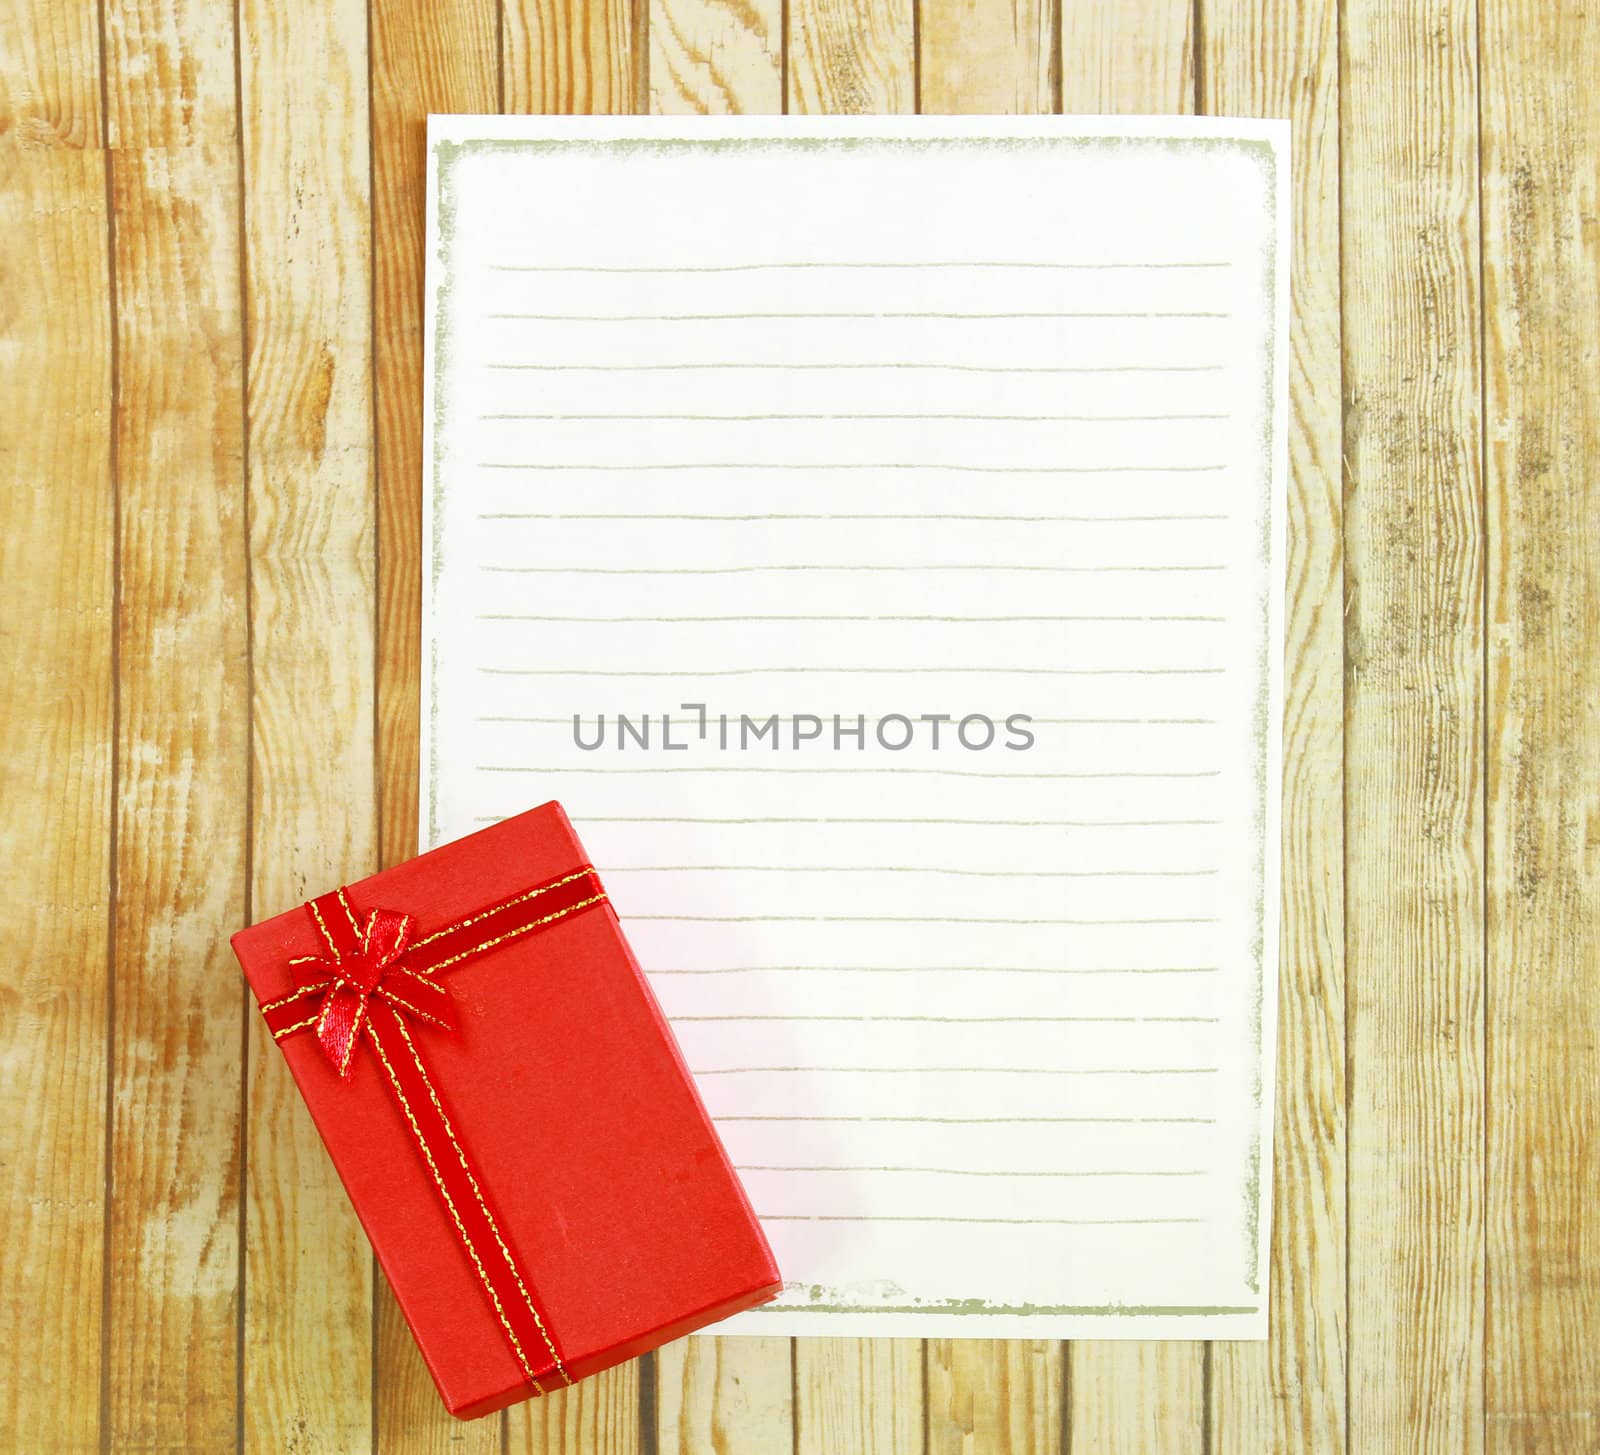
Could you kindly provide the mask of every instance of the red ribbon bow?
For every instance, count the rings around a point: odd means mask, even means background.
[[[355,1047],[366,1035],[457,1236],[527,1381],[537,1393],[545,1393],[540,1380],[553,1374],[571,1383],[549,1328],[479,1175],[449,1116],[446,1098],[437,1087],[407,1027],[413,1020],[456,1031],[454,999],[438,979],[442,973],[490,953],[509,940],[538,931],[607,900],[592,868],[586,866],[486,907],[419,938],[411,915],[388,909],[373,909],[361,923],[344,889],[308,902],[306,908],[327,953],[297,957],[289,963],[310,976],[298,989],[260,1007],[275,1040],[313,1029],[322,1052],[342,1080],[352,1078]]]
[[[335,947],[331,956],[314,956],[299,963],[318,966],[328,974],[327,986],[315,1024],[315,1033],[325,1055],[342,1078],[348,1079],[353,1061],[353,1052],[368,1014],[368,998],[375,995],[407,1014],[454,1031],[456,1023],[451,996],[442,984],[396,964],[407,947],[414,925],[413,917],[397,911],[375,908],[368,916],[355,954],[341,955]]]

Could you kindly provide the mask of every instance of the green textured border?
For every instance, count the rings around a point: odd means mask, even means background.
[[[795,137],[615,137],[438,139],[431,144],[436,178],[437,285],[431,303],[434,314],[430,585],[436,595],[444,552],[443,469],[446,406],[444,380],[453,342],[448,303],[452,289],[451,258],[458,202],[453,174],[456,164],[468,154],[537,155],[559,150],[672,156],[764,148],[846,152],[889,146],[918,150],[959,147],[1014,150],[1147,149],[1237,153],[1255,162],[1263,174],[1268,227],[1262,261],[1264,330],[1263,411],[1259,554],[1263,631],[1257,665],[1258,689],[1251,713],[1257,767],[1251,813],[1257,841],[1252,952],[1255,974],[1249,1011],[1252,1051],[1250,1095],[1254,1126],[1260,1126],[1266,1091],[1262,1075],[1265,998],[1265,928],[1272,688],[1271,641],[1275,513],[1271,496],[1278,477],[1277,330],[1283,282],[1279,269],[1279,164],[1273,141],[1241,137],[1065,136]],[[1167,1317],[1259,1314],[1260,1306],[999,1305],[972,1298],[899,1304],[862,1304],[839,1301],[840,1289],[800,1284],[806,1302],[773,1302],[750,1311],[753,1315],[810,1312],[1103,1317]],[[1259,1249],[1262,1217],[1261,1137],[1253,1138],[1243,1187],[1246,1285],[1261,1294]],[[429,697],[426,708],[429,766],[426,843],[438,841],[438,644],[430,643]]]

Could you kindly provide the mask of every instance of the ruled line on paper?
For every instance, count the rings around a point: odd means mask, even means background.
[[[1233,417],[1226,413],[1180,413],[1111,415],[1061,414],[867,413],[826,412],[822,413],[708,414],[682,413],[507,413],[480,413],[481,421],[556,422],[644,421],[663,422],[878,421],[1105,423],[1203,421],[1224,421]]]
[[[1207,1175],[1204,1169],[1086,1169],[1078,1170],[982,1169],[894,1165],[794,1166],[751,1164],[736,1164],[735,1171],[742,1172],[812,1173],[900,1173],[940,1176],[1070,1178],[1187,1178]]]
[[[1213,717],[1175,718],[1118,718],[1030,716],[1030,724],[1078,726],[1082,725],[1101,726],[1109,725],[1128,726],[1216,726],[1219,720]],[[569,726],[575,719],[581,722],[598,721],[598,717],[576,714],[559,717],[515,714],[478,714],[474,721]],[[776,716],[780,722],[793,722],[792,715],[758,712],[744,714],[757,722]],[[862,714],[866,721],[875,724],[884,720],[880,717]],[[989,714],[996,717],[1004,714]]]
[[[777,1214],[761,1211],[757,1215],[762,1222],[783,1222],[787,1221],[865,1223],[881,1222],[900,1223],[939,1223],[1038,1226],[1127,1226],[1204,1223],[1206,1219],[1198,1217],[1080,1218],[1044,1217],[1009,1218],[999,1217],[964,1217],[941,1215],[839,1214]]]
[[[873,462],[831,461],[803,463],[790,461],[593,462],[505,461],[477,461],[478,468],[488,470],[547,473],[576,471],[621,472],[661,471],[674,472],[743,471],[807,472],[858,471],[906,472],[911,471],[942,471],[971,474],[1079,475],[1176,474],[1215,474],[1228,470],[1226,462],[1183,465],[1159,464],[1136,464],[1105,466],[1052,464],[1032,466],[967,464],[938,461],[910,462],[886,461]]]
[[[688,668],[679,670],[636,670],[580,668],[536,668],[480,665],[478,670],[494,675],[688,679],[778,674],[893,675],[970,674],[1058,676],[1219,676],[1227,670],[1222,667],[1068,668],[1012,667],[988,665],[958,666],[950,665],[845,667],[817,664],[797,666],[770,666],[721,669]]]
[[[493,321],[612,323],[628,324],[665,322],[780,321],[908,320],[914,319],[998,321],[1044,320],[1149,320],[1228,319],[1227,311],[1016,311],[988,312],[914,311],[848,311],[680,313],[664,314],[556,314],[532,312],[489,312],[482,316]]]
[[[673,1022],[699,1022],[722,1023],[746,1022],[821,1023],[917,1023],[969,1025],[1004,1024],[1217,1024],[1220,1018],[1213,1016],[1154,1016],[1028,1015],[1006,1016],[973,1015],[959,1016],[897,1015],[724,1014],[713,1015],[675,1014]]]
[[[1061,772],[1039,773],[931,768],[894,765],[881,767],[864,765],[832,766],[803,765],[781,766],[765,763],[752,764],[617,766],[564,765],[564,773],[645,774],[762,774],[934,776],[1021,781],[1071,780],[1076,781],[1135,780],[1200,780],[1220,777],[1220,769],[1187,771],[1104,770],[1089,772]],[[550,769],[537,764],[475,764],[475,771],[501,773],[545,773]]]
[[[682,922],[740,924],[761,923],[872,923],[1012,925],[1097,926],[1186,925],[1213,924],[1219,922],[1215,916],[1103,918],[1094,919],[1063,917],[964,917],[930,914],[903,916],[790,914],[786,915],[737,915],[641,914],[631,913],[622,917],[631,922]]]
[[[745,873],[751,872],[860,874],[881,873],[944,874],[974,877],[1010,878],[1158,878],[1211,877],[1219,872],[1216,868],[1162,869],[1103,869],[1081,870],[984,869],[931,865],[855,865],[751,864],[677,865],[670,864],[606,865],[606,874],[637,872],[646,873],[686,872]]]
[[[953,514],[924,512],[915,514],[771,513],[752,514],[513,512],[479,512],[479,520],[647,520],[757,522],[782,521],[935,521],[1096,524],[1147,522],[1190,522],[1226,520],[1225,514],[1126,516]],[[929,564],[904,568],[888,562],[880,567],[868,563],[834,566],[819,562],[813,565],[754,565],[727,568],[679,567],[642,568],[637,571],[600,567],[567,567],[523,568],[530,571],[572,574],[672,575],[683,574],[738,574],[770,570],[1029,570],[1046,571],[1226,569],[1223,565],[1171,567],[1132,564],[1102,567],[1055,564],[1043,565]],[[511,571],[518,568],[505,566],[489,568]]]
[[[778,965],[747,965],[723,967],[647,967],[650,976],[828,972],[905,974],[944,973],[1059,975],[1206,975],[1222,973],[1222,966],[1171,967],[1167,966],[1105,967],[954,965],[918,965],[872,966],[842,962],[835,964]]]
[[[833,817],[691,817],[687,816],[633,817],[585,815],[586,821],[592,823],[635,823],[696,824],[730,826],[767,824],[858,825],[940,825],[974,827],[1046,827],[1101,828],[1218,826],[1221,820],[1200,818],[1125,820],[1020,820],[947,818]],[[480,816],[478,822],[499,822],[494,816]]]
[[[919,1124],[952,1125],[1005,1125],[1066,1124],[1089,1125],[1113,1124],[1166,1125],[1216,1125],[1217,1117],[1181,1116],[1008,1116],[991,1117],[794,1115],[784,1114],[718,1114],[714,1119],[720,1123],[763,1122]]]
[[[491,271],[542,273],[615,274],[719,274],[811,269],[870,269],[904,271],[925,269],[1091,271],[1152,270],[1207,270],[1232,268],[1233,260],[1224,259],[1205,261],[1071,261],[1059,260],[985,261],[963,260],[874,261],[848,260],[827,261],[807,260],[694,265],[690,264],[613,266],[588,264],[525,264],[489,263]]]
[[[638,571],[623,567],[527,567],[478,562],[479,571],[504,571],[507,575],[530,576],[748,576],[763,571],[940,571],[1049,571],[1053,573],[1100,573],[1104,571],[1149,571],[1154,574],[1169,571],[1227,571],[1222,563],[1163,565],[985,565],[981,561],[968,565],[940,565],[934,561],[919,565],[836,565],[823,559],[804,563],[734,567],[660,567],[655,570]],[[1225,621],[1221,616],[1197,616],[1193,618],[1153,618],[1161,621]],[[1121,621],[1152,618],[1123,618],[1119,616],[1102,616],[1095,621]],[[539,621],[538,612],[515,618],[519,621]],[[665,519],[684,520],[683,515],[673,515]],[[949,618],[964,622],[972,618]]]
[[[540,621],[569,624],[707,624],[741,622],[820,622],[841,623],[900,622],[980,624],[1109,624],[1166,623],[1210,624],[1227,622],[1226,616],[1187,614],[1153,615],[1042,615],[970,616],[948,615],[773,614],[577,616],[531,612],[478,613],[476,621]]]
[[[795,1066],[692,1068],[696,1076],[763,1074],[779,1073],[790,1074],[936,1074],[1121,1076],[1214,1075],[1220,1073],[1221,1067],[1027,1067],[1007,1066],[985,1067],[923,1066],[877,1067],[873,1066]]]
[[[1048,375],[1192,374],[1221,372],[1226,367],[1221,364],[1180,365],[1163,363],[1131,365],[1090,364],[1037,366],[968,364],[949,362],[911,361],[847,362],[754,361],[635,363],[602,363],[579,361],[536,363],[490,360],[483,367],[493,370],[572,373],[583,372],[765,371],[779,370],[836,372],[870,370],[944,371],[962,373]]]

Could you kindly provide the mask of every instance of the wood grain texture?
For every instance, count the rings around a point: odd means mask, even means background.
[[[784,109],[782,0],[648,0],[648,60],[646,81],[649,112],[657,114],[711,114],[778,113]]]
[[[113,153],[118,369],[116,444],[119,486],[118,771],[110,1259],[108,1287],[109,1437],[112,1449],[221,1449],[233,1441],[236,1422],[241,1121],[238,1082],[245,993],[221,927],[244,924],[249,676],[246,645],[237,168],[231,137],[221,143]]]
[[[0,434],[0,763],[0,855],[0,1182],[0,1448],[45,1452],[93,1450],[99,1432],[104,1222],[108,941],[112,833],[114,493],[109,431],[113,378],[103,153],[87,150],[31,150],[0,138],[0,227],[7,259],[0,271],[0,384],[11,421]]]
[[[1063,1370],[1061,1346],[1057,1341],[988,1340],[929,1340],[926,1347],[927,1455],[967,1455],[973,1451],[1004,1452],[1008,1455],[1056,1455],[1063,1447]]]
[[[104,0],[107,141],[113,150],[199,146],[215,151],[220,185],[224,160],[232,162],[227,194],[208,199],[220,219],[231,202],[234,231],[233,293],[225,309],[236,332],[239,318],[237,246],[238,199],[237,195],[235,33],[232,14],[203,0]],[[225,279],[205,280],[214,295],[209,305],[214,315],[224,312]],[[140,298],[141,305],[156,310],[158,296]],[[159,321],[152,318],[139,320],[146,327]]]
[[[633,111],[637,84],[633,45],[633,12],[628,0],[502,0],[502,110],[566,114],[612,114]],[[601,1373],[582,1385],[505,1412],[509,1451],[538,1455],[603,1455],[639,1449],[641,1439],[640,1366],[632,1364]]]
[[[1068,112],[1111,114],[1189,113],[1195,109],[1195,14],[1192,0],[1061,0],[1060,63],[1062,106]]]
[[[106,96],[112,189],[117,388],[114,433],[119,501],[117,827],[108,1299],[106,1440],[110,1449],[223,1449],[235,1439],[241,1134],[238,1080],[245,993],[221,929],[246,920],[248,669],[238,168],[232,16],[167,0],[122,0],[106,7]]]
[[[1600,114],[1600,12],[1495,0],[1482,8],[1483,170],[1488,535],[1487,971],[1488,1263],[1486,1358],[1487,1447],[1494,1452],[1576,1452],[1600,1443],[1600,1366],[1592,1337],[1600,1322],[1600,948],[1600,869],[1593,830],[1600,797],[1600,504],[1596,320],[1600,318]]]
[[[232,17],[145,0],[108,9],[106,37],[118,372],[114,432],[119,498],[117,803],[111,1212],[108,1229],[106,1438],[110,1449],[218,1449],[233,1443],[237,1423],[238,1222],[241,1137],[238,1078],[245,996],[222,930],[246,920],[248,673],[238,178]]]
[[[916,0],[789,0],[785,75],[787,111],[798,114],[853,113],[888,114],[910,113],[916,109],[916,60],[913,11]]]
[[[1202,1344],[1145,1341],[1099,1341],[1068,1344],[1067,1419],[1067,1451],[1093,1451],[1097,1455],[1140,1455],[1154,1451],[1201,1452],[1204,1448],[1205,1363]]]
[[[926,114],[963,113],[1033,114],[1057,110],[1056,23],[1059,0],[919,0],[920,110]]]
[[[1337,5],[1331,0],[1210,0],[1204,11],[1200,109],[1206,113],[1290,118],[1293,254],[1290,271],[1288,556],[1286,590],[1282,885],[1269,1342],[1214,1344],[1210,1364],[1210,1450],[1219,1455],[1345,1450],[1345,1190],[1343,726],[1343,601]]]
[[[251,917],[265,918],[369,871],[377,853],[374,754],[374,518],[371,431],[370,222],[366,11],[358,0],[245,0],[239,18],[248,41],[241,57],[245,207],[249,505],[254,686],[251,704],[254,832]],[[277,1050],[252,1016],[249,1055],[244,1377],[246,1450],[353,1455],[371,1446],[372,1263],[370,1251]]]
[[[426,123],[428,113],[493,112],[499,95],[498,18],[493,0],[465,0],[444,8],[417,0],[373,0],[369,7],[372,152],[372,378],[377,520],[377,637],[376,682],[378,846],[381,865],[400,863],[416,854],[420,673],[422,365]],[[460,1455],[498,1455],[504,1438],[500,1416],[463,1425],[445,1410],[402,1313],[380,1272],[374,1267],[374,1437],[377,1450]]]
[[[748,1379],[757,1386],[777,1381],[791,1361],[794,1396],[788,1408],[795,1455],[851,1455],[855,1452],[921,1450],[922,1410],[921,1343],[832,1338],[795,1341],[757,1340],[753,1349],[718,1356],[718,1364],[742,1358]],[[866,112],[889,114],[914,110],[917,66],[911,5],[915,0],[789,0],[786,77],[788,111],[811,113]],[[763,1427],[750,1418],[750,1449],[777,1449],[786,1427],[773,1404],[772,1423]]]
[[[103,140],[101,73],[97,6],[87,4],[63,5],[47,0],[10,0],[0,12],[0,140],[32,147],[99,147]]]
[[[497,109],[500,61],[494,0],[454,4],[446,14],[422,0],[371,0],[371,61],[373,338],[375,453],[378,511],[378,699],[381,847],[385,866],[413,856],[417,850],[422,450],[422,358],[426,148],[426,117],[431,113],[485,113]]]
[[[118,780],[114,998],[112,1188],[108,1281],[109,1437],[113,1449],[222,1448],[235,1431],[240,1125],[238,1081],[245,994],[221,928],[244,923],[249,679],[245,635],[245,564],[236,156],[230,138],[222,143],[113,153],[119,376],[116,434],[119,485]]]
[[[1034,113],[1055,110],[1055,0],[919,0],[920,109],[925,113],[997,112]],[[1060,1449],[1062,1434],[1060,1402],[1065,1370],[1061,1343],[1010,1346],[1005,1340],[957,1341],[928,1341],[924,1351],[926,1377],[917,1397],[925,1399],[924,1421],[927,1455],[974,1449],[1018,1454]],[[1025,1374],[1029,1392],[1049,1401],[1055,1418],[1020,1417],[1016,1404],[1019,1379]]]
[[[640,1361],[634,1361],[508,1411],[508,1455],[633,1455],[642,1448],[639,1435]]]
[[[657,1381],[655,1447],[657,1455],[761,1455],[767,1451],[787,1452],[792,1446],[794,1376],[790,1360],[792,1341],[788,1339],[689,1337],[662,1348],[656,1356]]]
[[[500,109],[512,113],[569,114],[628,114],[639,107],[637,67],[634,62],[633,7],[629,0],[503,0],[503,95]]]
[[[783,110],[782,7],[778,0],[649,0],[646,92],[652,114],[765,113]],[[677,1444],[686,1418],[690,1429],[722,1431],[727,1455],[790,1451],[794,1445],[793,1404],[772,1399],[770,1391],[793,1382],[792,1340],[694,1336],[685,1348],[664,1350],[657,1356],[656,1435],[661,1452],[705,1448]]]
[[[920,1455],[925,1441],[923,1402],[924,1378],[922,1341],[906,1339],[794,1339],[795,1425],[795,1455]],[[781,1449],[775,1442],[766,1448]]]
[[[1480,459],[1480,351],[1474,6],[1461,0],[1353,0],[1345,8],[1342,157],[1346,497],[1347,1051],[1349,1058],[1349,1423],[1351,1448],[1462,1454],[1482,1449],[1483,1223],[1483,530]]]
[[[1205,1434],[1205,1346],[1194,1342],[1084,1341],[1066,1347],[1068,1449],[1107,1455],[1151,1455],[1155,1452],[1201,1451]],[[1062,0],[1061,105],[1067,113],[1190,113],[1196,108],[1191,0]]]

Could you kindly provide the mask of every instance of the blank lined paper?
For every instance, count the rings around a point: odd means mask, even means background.
[[[1265,1337],[1275,965],[1286,236],[1283,126],[1215,120],[461,118],[430,121],[422,834],[431,845],[556,797],[577,824],[675,1031],[786,1275],[785,1296],[715,1332],[1064,1337]]]

